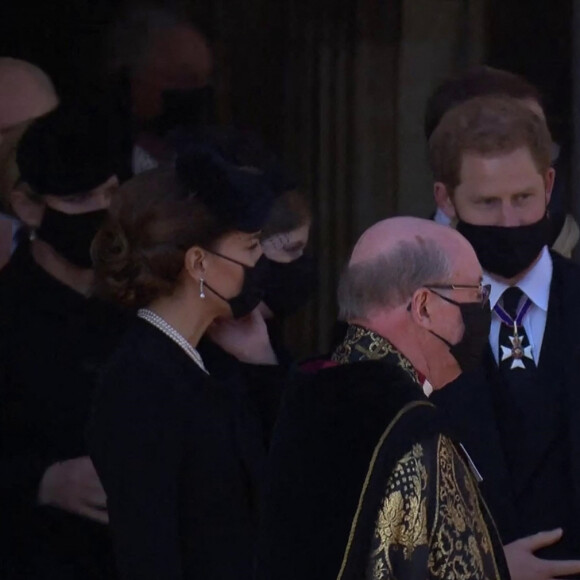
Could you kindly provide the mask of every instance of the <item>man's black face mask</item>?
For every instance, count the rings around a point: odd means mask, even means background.
[[[481,364],[484,349],[488,341],[491,322],[491,312],[488,300],[483,304],[480,302],[460,303],[435,292],[440,298],[458,307],[461,313],[464,326],[464,332],[462,337],[458,343],[452,344],[447,340],[438,334],[433,332],[431,333],[445,343],[449,348],[450,353],[455,359],[463,372],[470,372],[479,368]]]
[[[460,219],[457,225],[457,231],[465,237],[473,247],[483,269],[490,273],[509,279],[513,278],[530,267],[548,241],[550,233],[550,224],[547,212],[538,222],[529,225],[512,227],[490,226],[482,226],[470,224]]]
[[[177,90],[167,90],[162,92],[163,109],[159,116],[147,123],[146,129],[162,137],[176,129],[195,129],[215,123],[216,115],[215,92],[213,86],[209,85],[200,88]]]

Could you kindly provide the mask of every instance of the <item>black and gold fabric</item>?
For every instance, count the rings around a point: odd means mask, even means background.
[[[473,580],[502,578],[491,538],[496,529],[487,529],[492,524],[481,501],[476,482],[450,439],[442,435],[417,444],[398,462],[388,481],[375,526],[366,578],[372,580],[403,579],[407,580],[440,579]]]
[[[387,340],[376,333],[362,327],[355,325],[350,325],[347,330],[346,335],[343,341],[336,349],[331,358],[335,362],[342,364],[347,364],[365,361],[377,361],[381,360],[405,371],[416,385],[420,387],[420,380],[417,372],[408,359],[401,353]]]
[[[477,491],[477,487],[464,460],[455,447],[437,409],[424,396],[418,375],[408,360],[384,338],[361,327],[351,326],[328,366],[315,374],[297,376],[288,390],[273,439],[257,563],[257,579],[347,580],[401,578],[509,578],[500,542]]]

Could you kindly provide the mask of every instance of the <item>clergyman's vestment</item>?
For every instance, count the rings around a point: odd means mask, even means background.
[[[474,580],[510,578],[501,542],[478,490],[473,468],[463,450],[455,443],[440,413],[425,396],[421,379],[408,360],[385,339],[361,327],[351,326],[344,341],[321,371],[297,378],[288,391],[273,438],[265,507],[257,563],[257,580],[296,580],[358,580],[417,579]]]

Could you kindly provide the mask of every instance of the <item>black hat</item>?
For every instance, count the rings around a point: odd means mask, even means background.
[[[178,130],[172,133],[170,138],[178,155],[184,154],[193,147],[208,147],[216,151],[226,162],[239,167],[252,167],[260,170],[268,181],[274,194],[281,194],[297,188],[299,184],[280,162],[277,156],[267,148],[262,139],[256,133],[231,127],[213,127],[209,126],[194,131],[186,130]]]
[[[179,178],[187,187],[190,193],[195,194],[204,203],[211,213],[227,227],[246,232],[256,232],[262,229],[268,217],[276,195],[265,173],[259,169],[252,167],[240,167],[228,162],[214,147],[191,146],[176,160],[176,171]]]
[[[33,123],[21,139],[17,153],[17,162],[22,181],[26,182],[37,195],[67,196],[87,192],[101,185],[116,173],[117,149],[111,136],[111,128],[109,120],[103,112],[95,108],[85,108],[61,105],[58,109]]]

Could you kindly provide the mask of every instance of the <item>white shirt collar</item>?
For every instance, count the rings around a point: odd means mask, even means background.
[[[541,257],[531,270],[527,273],[525,277],[516,284],[532,301],[535,305],[546,312],[548,309],[549,295],[553,269],[553,263],[547,246],[544,246]],[[491,284],[490,301],[490,306],[493,310],[503,293],[509,286],[503,282],[497,280],[493,278],[486,272],[484,272],[483,279],[485,284]]]
[[[446,226],[450,226],[452,221],[452,219],[448,216],[439,208],[438,207],[432,220],[439,224]]]

